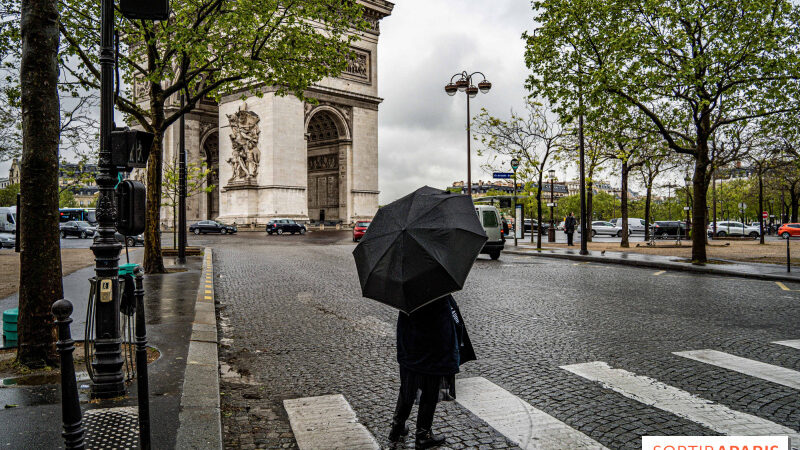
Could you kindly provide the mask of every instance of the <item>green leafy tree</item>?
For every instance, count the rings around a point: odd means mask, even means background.
[[[20,184],[12,184],[0,189],[0,206],[16,206],[16,197],[20,190]]]
[[[342,72],[353,55],[350,46],[368,26],[362,15],[362,6],[352,0],[302,0],[288,3],[277,0],[253,0],[234,2],[219,0],[171,0],[171,19],[159,22],[126,19],[116,10],[116,24],[121,37],[119,61],[123,84],[129,88],[115,97],[116,108],[126,114],[132,123],[156,135],[149,157],[146,178],[147,189],[146,244],[143,265],[147,273],[164,272],[159,231],[163,156],[163,136],[168,127],[197,105],[202,98],[218,98],[222,92],[242,92],[246,95],[263,95],[264,90],[274,90],[277,95],[292,94],[303,99],[305,89],[313,83]],[[60,0],[59,30],[67,47],[59,55],[66,75],[77,82],[71,86],[74,93],[81,89],[99,89],[99,1]],[[18,0],[1,0],[6,19],[0,40],[0,53],[14,46],[10,43],[18,33]],[[186,100],[184,108],[177,106],[180,93]]]
[[[177,209],[180,199],[180,176],[179,165],[175,162],[170,162],[165,166],[162,190],[162,206],[172,207],[173,219],[173,248],[177,247]],[[201,192],[207,193],[212,192],[215,187],[214,185],[206,185],[208,177],[212,170],[208,168],[206,162],[201,163],[187,163],[186,168],[186,198],[188,199]]]
[[[59,196],[59,208],[73,208],[78,206],[78,203],[73,192],[69,189],[65,189],[60,191]]]
[[[524,184],[528,181],[537,180],[535,193],[538,229],[536,234],[537,238],[537,248],[541,248],[542,231],[541,202],[541,189],[545,172],[558,162],[562,143],[565,139],[564,131],[549,109],[541,104],[529,101],[526,105],[527,115],[518,115],[512,109],[510,119],[504,120],[491,116],[485,108],[475,119],[475,131],[476,139],[483,144],[485,150],[479,150],[480,154],[487,152],[491,156],[486,167],[491,170],[508,170],[511,159],[516,158],[521,162],[517,173],[517,184]],[[531,232],[531,242],[533,242],[533,232]]]
[[[524,35],[527,40],[526,61],[532,73],[528,80],[529,88],[556,103],[564,114],[575,116],[580,92],[589,105],[606,96],[636,107],[651,120],[666,144],[673,151],[693,158],[693,194],[700,204],[705,204],[707,189],[713,172],[710,143],[722,129],[754,119],[797,110],[797,81],[800,74],[800,8],[790,0],[743,0],[735,2],[656,0],[537,0],[532,3],[536,12],[535,21],[542,25],[534,33]],[[705,245],[706,208],[694,208],[692,260],[701,264],[707,260]]]

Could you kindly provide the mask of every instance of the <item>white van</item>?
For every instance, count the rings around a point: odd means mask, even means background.
[[[16,231],[16,205],[11,207],[0,207],[0,232],[15,233]]]
[[[475,209],[482,226],[487,234],[488,239],[481,251],[482,254],[488,254],[494,260],[498,259],[505,245],[505,238],[502,231],[502,225],[499,212],[494,206],[486,205],[475,205]]]

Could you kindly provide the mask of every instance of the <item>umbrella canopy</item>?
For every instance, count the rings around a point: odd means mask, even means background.
[[[363,238],[353,252],[362,289],[362,295],[409,313],[440,297],[461,289],[474,262],[488,237],[479,222],[471,197],[466,195],[453,194],[426,186],[378,210]]]

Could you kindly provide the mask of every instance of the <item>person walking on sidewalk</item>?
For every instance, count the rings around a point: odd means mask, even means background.
[[[567,235],[567,246],[573,246],[573,236],[575,229],[576,223],[576,219],[571,211],[567,217],[566,216],[565,223],[565,231]]]
[[[475,359],[474,353],[463,328],[463,323],[452,295],[445,295],[409,314],[400,311],[397,323],[397,358],[400,368],[400,390],[388,438],[392,442],[397,442],[409,432],[406,423],[417,396],[417,392],[421,391],[417,416],[415,449],[423,449],[439,446],[445,443],[444,437],[433,434],[431,428],[443,381],[452,381],[459,370],[460,363]],[[445,383],[451,394],[455,394],[453,386]],[[460,351],[460,345],[468,345],[468,349]],[[462,351],[466,361],[460,360]]]

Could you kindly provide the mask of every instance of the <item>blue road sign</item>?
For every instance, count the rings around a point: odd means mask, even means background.
[[[513,178],[513,173],[495,172],[493,174],[493,178],[496,179],[508,179]]]

